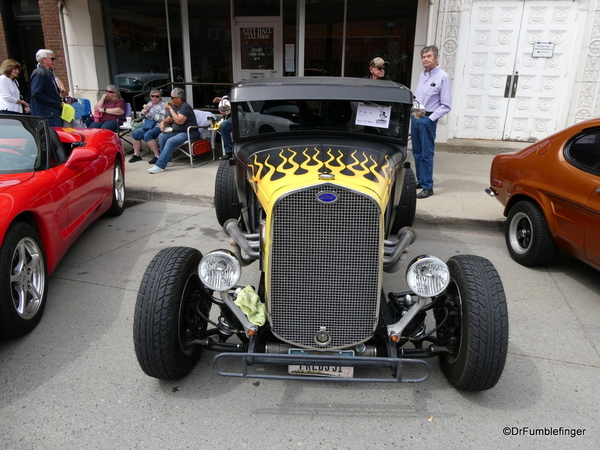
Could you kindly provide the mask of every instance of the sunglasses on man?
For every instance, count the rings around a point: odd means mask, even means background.
[[[115,93],[115,91],[109,90],[104,91],[107,93]]]
[[[150,95],[151,98],[160,98],[160,95]]]
[[[55,57],[48,57],[44,59],[48,59],[54,62],[55,61],[58,59]]]

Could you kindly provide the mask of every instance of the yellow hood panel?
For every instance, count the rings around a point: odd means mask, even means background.
[[[256,153],[248,161],[248,179],[265,210],[270,211],[274,202],[283,193],[321,183],[332,183],[362,192],[376,199],[384,209],[390,194],[390,187],[394,180],[395,168],[390,160],[390,156],[378,151],[363,149],[336,149],[328,147],[305,148],[301,149],[273,149]],[[279,191],[285,187],[284,192]]]

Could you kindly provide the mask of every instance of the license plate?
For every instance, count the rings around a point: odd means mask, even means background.
[[[289,365],[288,370],[290,374],[299,375],[306,375],[330,377],[352,378],[354,367],[333,366],[327,365]],[[288,354],[301,355],[336,356],[354,356],[354,351],[336,351],[320,352],[298,349],[290,349]]]

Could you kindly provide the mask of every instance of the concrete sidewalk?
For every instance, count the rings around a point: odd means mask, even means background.
[[[491,163],[495,154],[517,150],[525,147],[528,143],[511,143],[500,141],[452,140],[446,144],[437,144],[434,171],[434,196],[417,201],[417,221],[463,225],[488,226],[497,229],[504,221],[501,204],[483,191],[489,186],[489,172]],[[212,205],[213,201],[215,176],[220,160],[195,168],[190,167],[189,159],[183,158],[176,160],[174,165],[158,175],[148,173],[150,155],[142,153],[143,161],[125,164],[127,194],[129,199],[141,201],[156,200]],[[126,143],[126,152],[132,148]],[[130,159],[131,153],[127,153],[126,161]]]

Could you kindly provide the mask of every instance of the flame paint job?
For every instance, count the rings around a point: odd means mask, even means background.
[[[248,162],[248,180],[264,208],[269,212],[279,196],[293,190],[321,183],[331,183],[362,192],[374,198],[382,207],[387,204],[396,169],[386,153],[365,149],[303,147],[289,148],[290,147],[254,153]],[[319,179],[320,174],[331,174],[334,178],[330,180]]]

